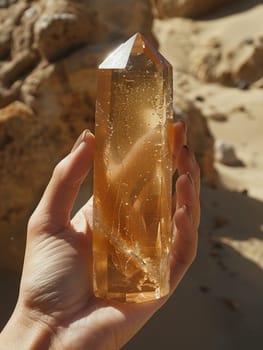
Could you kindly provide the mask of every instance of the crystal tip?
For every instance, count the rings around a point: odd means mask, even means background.
[[[149,57],[149,58],[154,64],[171,65],[167,61],[149,42],[142,34],[138,32],[129,39],[114,50],[102,63],[99,67],[99,69],[123,69],[127,68],[128,63],[131,56],[137,56],[143,54]]]

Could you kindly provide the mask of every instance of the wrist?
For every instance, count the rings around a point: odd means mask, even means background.
[[[44,323],[34,319],[34,318],[29,317],[25,311],[17,307],[13,313],[10,319],[3,330],[0,335],[0,346],[1,350],[14,350],[18,349],[23,350],[46,350],[51,348],[52,339],[54,334],[49,326]]]

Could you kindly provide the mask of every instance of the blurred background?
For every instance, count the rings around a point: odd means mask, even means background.
[[[263,108],[263,0],[80,0],[0,0],[0,298],[0,329],[6,324],[16,302],[25,246],[26,223],[47,183],[54,166],[69,150],[76,138],[85,127],[93,130],[96,93],[96,68],[111,50],[136,32],[142,32],[174,66],[174,114],[187,122],[189,142],[197,157],[202,171],[202,192],[201,196],[202,214],[199,249],[196,261],[169,303],[123,349],[180,349],[229,350],[258,349],[262,347],[263,295]],[[86,201],[91,190],[91,179],[88,179],[81,192],[78,205]]]

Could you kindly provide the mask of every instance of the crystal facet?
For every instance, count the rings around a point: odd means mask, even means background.
[[[159,298],[169,293],[169,253],[171,241],[171,203],[172,181],[172,159],[170,143],[170,128],[172,124],[172,67],[141,34],[136,34],[112,53],[101,65],[99,71],[98,92],[96,112],[96,147],[94,169],[94,223],[93,246],[94,276],[94,292],[96,296],[127,302],[140,302]]]

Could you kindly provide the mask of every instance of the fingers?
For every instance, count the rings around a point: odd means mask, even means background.
[[[189,210],[194,227],[196,228],[199,226],[200,216],[200,207],[198,195],[195,186],[194,181],[190,173],[188,173],[180,176],[177,181],[176,186],[176,195],[177,199],[176,204],[176,211],[184,206],[186,206]]]
[[[192,218],[191,211],[185,204],[183,207],[179,208],[176,212],[174,220],[176,226],[175,230],[176,232],[171,253],[171,274],[170,278],[171,292],[173,292],[194,260],[197,252],[198,236],[197,229],[194,227]]]
[[[71,224],[76,230],[77,231],[81,230],[83,232],[92,232],[93,230],[93,195],[84,205],[75,215],[73,219],[71,220]],[[83,228],[82,225],[86,225]],[[83,220],[83,216],[84,218],[86,220]]]
[[[186,271],[193,261],[196,255],[198,240],[198,228],[200,220],[200,205],[199,201],[200,181],[200,174],[198,165],[188,147],[183,146],[177,158],[179,177],[176,184],[176,211],[173,218],[174,234],[174,240],[171,253],[171,289],[174,290]]]
[[[57,165],[54,171],[50,181],[38,206],[35,212],[32,216],[31,221],[43,221],[47,224],[51,224],[59,228],[67,226],[70,220],[70,214],[81,184],[90,170],[93,160],[95,144],[94,136],[90,132],[86,131],[79,137],[70,154]]]
[[[192,178],[198,195],[200,194],[200,169],[195,159],[188,146],[187,145],[183,145],[183,146],[178,154],[177,161],[177,166],[179,174],[183,174],[190,173],[190,174]]]

